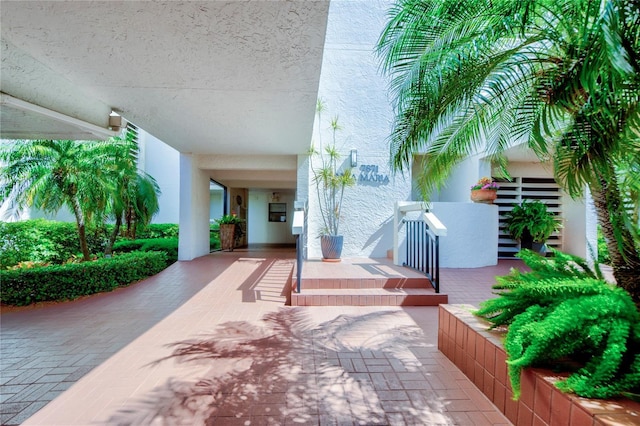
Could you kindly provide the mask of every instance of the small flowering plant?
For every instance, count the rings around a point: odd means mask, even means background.
[[[480,189],[492,190],[496,191],[499,189],[499,185],[490,178],[488,177],[481,177],[475,185],[471,186],[471,190],[482,190]]]
[[[215,220],[216,223],[221,224],[239,224],[243,222],[244,221],[240,218],[234,213],[230,214],[226,214],[224,215],[220,218]]]

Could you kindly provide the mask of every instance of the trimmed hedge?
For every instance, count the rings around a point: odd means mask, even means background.
[[[28,269],[4,270],[0,271],[0,281],[2,285],[0,296],[2,303],[21,306],[42,301],[57,301],[74,299],[81,296],[110,291],[120,286],[126,286],[132,283],[156,274],[166,268],[166,254],[162,252],[133,252],[91,262],[87,262]]]
[[[178,257],[178,238],[155,238],[152,239],[123,240],[115,243],[113,247],[113,252],[127,252],[140,251],[144,252],[153,251],[161,251],[167,254],[167,266],[177,261]]]
[[[126,240],[116,241],[113,246],[113,252],[122,252],[126,253],[134,251],[139,251],[143,244],[147,240],[141,239],[143,240]]]

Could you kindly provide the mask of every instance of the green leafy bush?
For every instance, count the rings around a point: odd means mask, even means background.
[[[20,269],[0,271],[0,280],[2,284],[2,291],[0,297],[2,303],[20,306],[42,301],[51,301],[70,300],[78,297],[112,290],[120,286],[125,286],[158,273],[166,267],[166,254],[161,252],[151,252],[143,253],[135,252],[89,262],[75,263],[27,269]]]
[[[221,245],[219,235],[219,231],[213,231],[215,232],[210,232],[210,250],[215,250],[220,249]]]
[[[492,327],[508,326],[504,344],[514,397],[519,398],[521,370],[526,367],[557,364],[565,358],[580,363],[580,368],[566,379],[556,384],[559,389],[589,398],[609,398],[637,388],[640,384],[640,314],[630,295],[624,290],[603,280],[599,269],[591,270],[583,259],[553,250],[555,257],[546,258],[524,249],[518,254],[530,268],[531,272],[512,271],[510,275],[499,277],[494,289],[499,290],[498,298],[484,301],[476,314],[492,322]]]
[[[16,222],[0,222],[0,269],[5,269],[25,261],[38,262],[62,263],[80,252],[79,244],[75,224],[71,223],[51,221],[43,219],[36,219]]]
[[[561,227],[561,224],[548,209],[547,205],[538,200],[529,200],[525,199],[519,205],[515,204],[511,211],[505,212],[505,224],[507,232],[516,240],[522,240],[525,235],[529,234],[533,241],[539,243],[543,243],[547,241],[549,237]]]
[[[90,253],[95,254],[103,253],[105,249],[111,230],[114,227],[111,225],[104,225],[99,227],[95,226],[87,226],[86,233],[87,245]]]
[[[611,261],[606,241],[603,234],[600,226],[598,226],[597,239],[597,249],[598,263],[610,265]]]
[[[179,224],[168,223],[166,224],[148,224],[145,228],[137,230],[136,235],[137,239],[167,238],[178,238],[179,230]]]
[[[113,248],[114,252],[125,252],[140,251],[144,252],[149,251],[163,251],[167,256],[167,266],[177,261],[178,257],[178,238],[155,238],[152,239],[123,240],[115,243]]]

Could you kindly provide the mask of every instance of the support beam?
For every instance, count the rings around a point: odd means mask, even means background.
[[[72,126],[95,135],[98,139],[106,139],[118,135],[120,131],[115,131],[110,128],[104,128],[96,125],[58,112],[14,97],[0,91],[0,107],[4,109],[6,107],[40,115]],[[109,123],[109,118],[106,119]]]

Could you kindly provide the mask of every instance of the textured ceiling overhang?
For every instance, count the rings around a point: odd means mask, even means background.
[[[108,115],[113,110],[183,153],[230,155],[297,155],[307,151],[311,137],[329,5],[329,1],[5,1],[0,6],[1,51],[0,88],[2,93],[88,124],[83,128],[1,104],[1,137],[40,137],[85,139],[93,134],[85,129],[94,125],[108,131]]]

